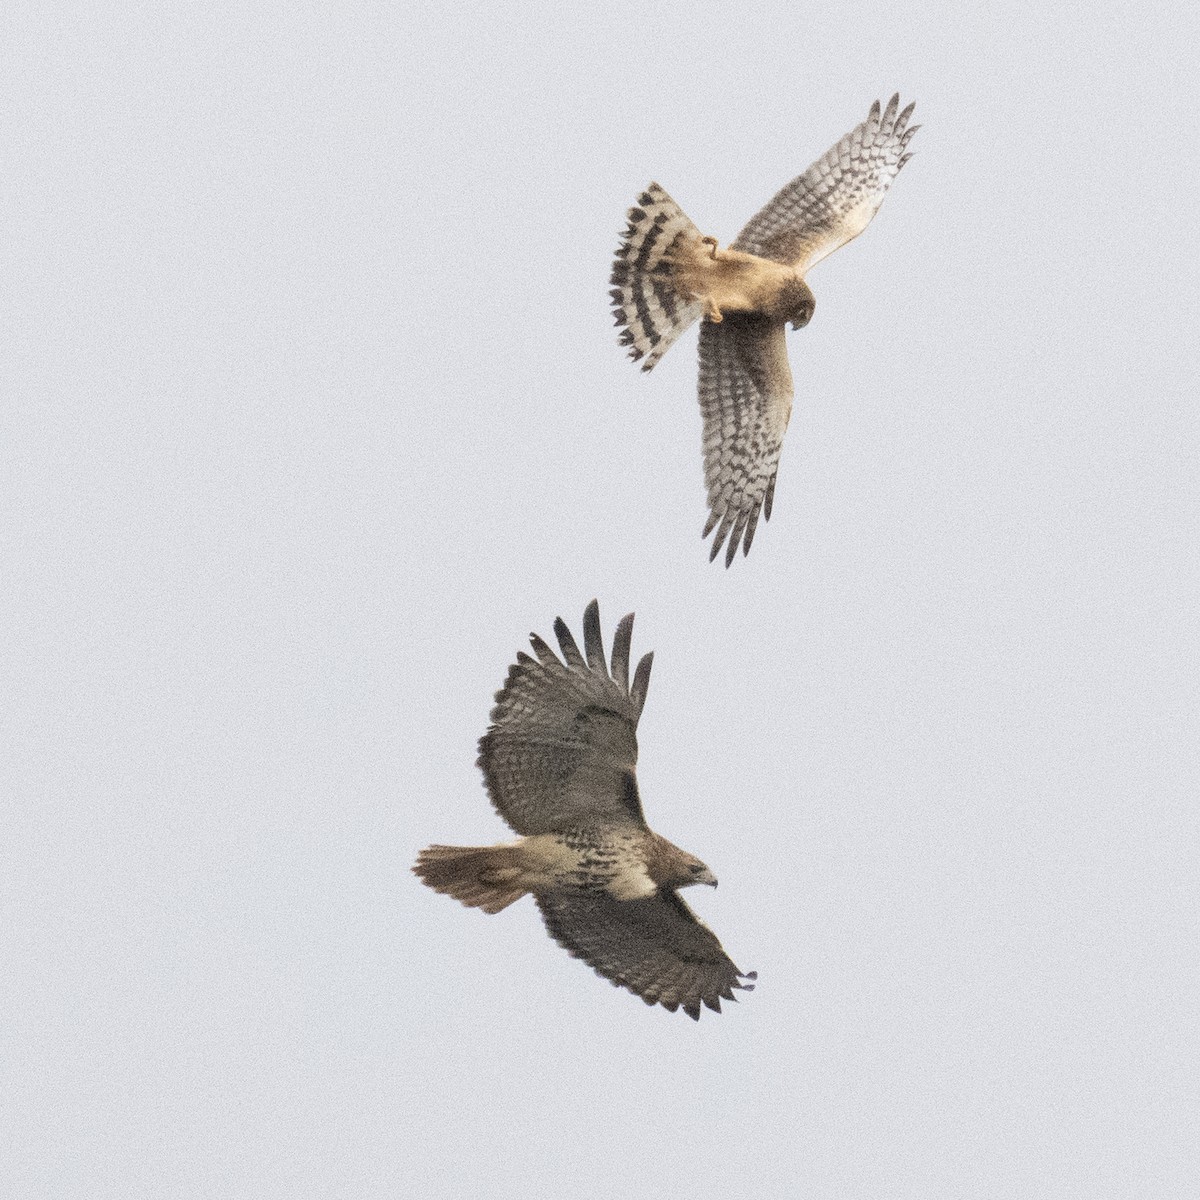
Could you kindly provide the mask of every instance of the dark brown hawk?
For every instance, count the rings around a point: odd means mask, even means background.
[[[530,635],[536,658],[520,652],[492,709],[490,727],[480,742],[479,761],[494,808],[521,837],[512,843],[486,847],[430,846],[420,854],[414,870],[431,888],[494,914],[531,892],[553,938],[615,984],[671,1011],[681,1008],[696,1020],[703,1005],[720,1012],[720,999],[734,999],[734,989],[751,990],[754,973],[742,973],[678,894],[681,887],[718,882],[705,864],[650,830],[644,818],[635,775],[637,756],[636,727],[645,700],[653,655],[643,656],[630,682],[631,613],[617,625],[610,668],[605,659],[596,601],[585,609],[583,653],[561,618],[554,623],[562,659],[537,635]]]

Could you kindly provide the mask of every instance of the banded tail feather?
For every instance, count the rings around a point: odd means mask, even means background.
[[[629,348],[630,359],[643,360],[642,371],[650,371],[676,339],[705,311],[701,302],[679,292],[674,283],[673,254],[687,244],[701,239],[701,232],[658,184],[652,182],[627,215],[629,221],[616,254],[610,281],[615,324],[623,329],[618,340]]]
[[[524,895],[529,890],[521,881],[524,874],[517,849],[509,845],[485,847],[462,847],[432,845],[420,852],[413,870],[432,890],[451,896],[470,907],[479,907],[489,914],[497,913]]]

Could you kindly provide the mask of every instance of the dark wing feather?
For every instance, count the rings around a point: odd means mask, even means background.
[[[786,351],[784,323],[767,317],[730,312],[721,323],[703,322],[700,333],[699,398],[704,422],[703,443],[705,478],[710,514],[703,532],[705,537],[716,528],[709,559],[714,559],[727,539],[726,566],[730,565],[740,543],[747,554],[753,539],[760,512],[769,520],[783,438],[791,414],[793,387]]]
[[[882,113],[876,100],[866,121],[853,129],[802,174],[783,188],[744,228],[731,248],[793,265],[801,276],[819,261],[861,233],[878,210],[891,184],[910,156],[907,145],[919,126],[908,126],[913,104],[899,112],[899,95],[895,95]]]
[[[618,624],[614,637],[612,656],[612,678],[619,688],[625,691],[629,691],[629,666],[633,620],[633,614],[627,614]]]
[[[585,649],[588,667],[593,671],[607,672],[607,665],[604,653],[602,634],[597,603],[588,605],[584,615],[584,627]]]
[[[584,656],[562,619],[554,624],[563,660],[538,635],[530,635],[536,659],[519,652],[491,713],[491,725],[480,742],[479,762],[494,807],[517,833],[527,835],[596,825],[631,824],[645,828],[636,785],[636,728],[645,697],[651,654],[642,658],[631,689],[628,680],[628,659],[633,615],[623,618],[615,636],[611,676],[604,659],[597,603],[593,600],[584,614]]]
[[[548,892],[535,895],[549,933],[570,953],[588,963],[600,975],[640,996],[647,1004],[661,1004],[671,1012],[681,1008],[696,1020],[702,1004],[719,1013],[721,999],[734,1000],[733,989],[752,990],[755,973],[740,972],[712,933],[673,890],[663,888],[658,895],[644,900],[618,901],[604,894],[580,892]]]

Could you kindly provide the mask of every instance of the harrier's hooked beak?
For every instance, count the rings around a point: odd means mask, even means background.
[[[711,870],[705,866],[697,866],[692,868],[692,878],[690,882],[694,884],[704,884],[713,886],[714,888],[718,886],[718,880]]]

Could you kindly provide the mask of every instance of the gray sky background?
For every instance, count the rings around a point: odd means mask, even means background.
[[[1197,948],[1198,242],[1197,18],[1182,5],[547,5],[289,4],[7,4],[0,19],[4,92],[2,410],[3,651],[0,1035],[3,1191],[13,1197],[757,1196],[856,1197],[1194,1197],[1200,1190]],[[605,628],[636,609],[634,651],[657,651],[641,733],[641,786],[652,825],[712,865],[723,886],[688,896],[760,988],[698,1026],[618,992],[550,942],[529,900],[490,919],[422,888],[407,870],[422,844],[503,839],[473,763],[493,694],[528,635],[597,596]],[[643,377],[614,342],[606,279],[626,206],[654,178],[723,243],[779,188],[895,89],[918,101],[916,152],[866,235],[813,271],[817,316],[789,342],[798,391],[771,521],[729,572],[706,560],[694,333]]]

